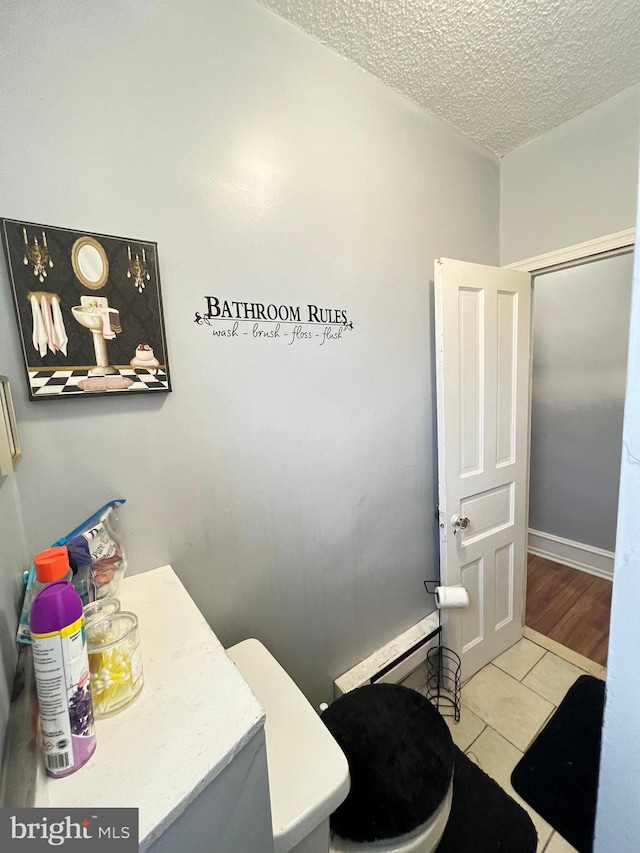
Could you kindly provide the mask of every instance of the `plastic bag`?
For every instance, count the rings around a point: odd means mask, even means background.
[[[116,499],[102,507],[68,535],[56,541],[52,546],[66,545],[69,553],[70,565],[74,573],[73,584],[85,602],[96,598],[115,597],[121,580],[126,571],[127,563],[122,543],[115,533],[118,507],[125,503],[125,499]],[[31,605],[38,588],[36,584],[35,567],[32,561],[29,571],[24,573],[25,591],[16,640],[20,643],[31,643],[29,621]]]
[[[89,566],[91,579],[96,584],[96,598],[115,597],[127,567],[127,562],[123,546],[115,531],[118,523],[117,509],[124,503],[125,499],[116,499],[105,505],[70,533],[53,544],[56,545],[67,545],[71,564],[79,569],[84,566]]]

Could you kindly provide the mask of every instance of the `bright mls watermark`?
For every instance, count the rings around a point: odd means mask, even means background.
[[[138,853],[138,808],[59,809],[55,808],[1,808],[0,813],[0,850],[6,850],[27,853],[60,849],[64,851],[112,851],[116,853]]]

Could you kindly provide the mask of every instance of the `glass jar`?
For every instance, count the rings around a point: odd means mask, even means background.
[[[95,717],[109,716],[128,706],[138,695],[143,685],[143,671],[137,617],[134,613],[122,611],[97,619],[90,619],[86,625],[86,631],[91,687]]]
[[[84,613],[85,625],[92,621],[112,615],[120,610],[120,601],[115,598],[102,598],[87,604],[84,608]]]

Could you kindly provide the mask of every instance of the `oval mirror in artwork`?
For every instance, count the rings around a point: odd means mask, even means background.
[[[87,288],[94,290],[102,288],[107,281],[109,270],[109,263],[104,249],[98,241],[88,236],[83,236],[74,243],[71,252],[71,259],[74,272],[79,281]]]

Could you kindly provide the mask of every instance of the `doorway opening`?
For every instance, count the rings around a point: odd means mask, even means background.
[[[532,272],[532,375],[529,491],[528,555],[525,588],[525,626],[600,664],[606,665],[614,557],[632,272],[632,254],[635,235],[633,230],[511,266]]]

